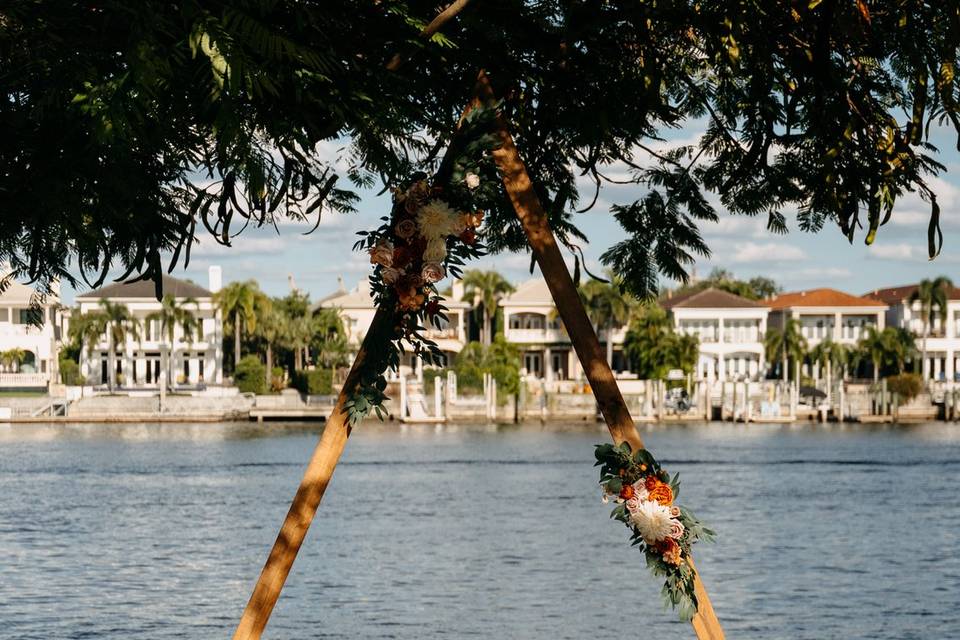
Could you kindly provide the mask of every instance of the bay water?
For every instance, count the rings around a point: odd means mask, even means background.
[[[265,638],[693,638],[692,630],[661,604],[660,582],[648,573],[642,554],[629,547],[627,528],[607,518],[611,506],[601,504],[592,447],[607,440],[606,430],[594,425],[406,427],[368,423],[355,430],[265,634]],[[228,424],[20,425],[0,427],[0,639],[229,639],[295,490],[321,426]],[[798,639],[854,638],[960,639],[960,427],[938,423],[903,427],[712,424],[645,428],[645,443],[669,471],[681,473],[680,500],[718,533],[717,543],[696,545],[697,564],[729,638]]]

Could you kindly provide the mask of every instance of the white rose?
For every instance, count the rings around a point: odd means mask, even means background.
[[[445,269],[438,263],[425,263],[421,272],[421,276],[426,283],[430,284],[438,282],[446,277]]]
[[[477,188],[480,184],[480,177],[476,174],[472,173],[468,173],[465,178],[465,182],[468,188],[472,190]]]

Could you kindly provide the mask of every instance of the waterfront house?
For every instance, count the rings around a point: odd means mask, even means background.
[[[46,389],[51,382],[57,383],[58,359],[60,336],[58,317],[60,302],[57,288],[43,300],[33,288],[10,279],[0,294],[0,353],[3,357],[0,361],[0,389]]]
[[[349,343],[356,353],[373,320],[376,310],[371,294],[369,280],[363,279],[350,291],[345,290],[341,281],[338,290],[324,297],[314,304],[314,310],[325,308],[338,310]],[[448,309],[445,313],[448,318],[445,322],[440,318],[440,329],[430,324],[423,335],[434,342],[451,363],[468,342],[470,305],[462,300],[464,293],[462,282],[457,280],[453,282],[450,295],[445,295],[443,305]],[[402,357],[401,368],[404,373],[415,373],[419,377],[422,373],[422,362],[418,359],[414,359],[410,353],[405,353]]]
[[[675,331],[682,334],[696,336],[699,340],[699,356],[694,375],[696,380],[720,381],[757,380],[765,376],[764,337],[769,309],[766,305],[719,289],[708,288],[703,290],[662,299],[660,303],[669,313],[672,318]]]
[[[124,344],[116,345],[115,360],[117,379],[123,389],[158,388],[165,371],[164,350],[171,354],[170,368],[173,386],[192,387],[222,384],[223,334],[221,313],[212,297],[223,286],[220,266],[210,266],[208,288],[166,275],[162,277],[164,295],[171,295],[193,313],[198,322],[195,330],[187,333],[182,325],[174,327],[172,345],[156,319],[147,320],[148,316],[161,310],[161,302],[156,299],[153,280],[111,284],[97,290],[77,295],[74,317],[102,310],[101,300],[125,305],[137,324],[138,339],[130,331]],[[108,384],[108,340],[104,333],[95,345],[82,345],[80,368],[81,374],[90,385]]]
[[[533,278],[519,285],[514,292],[502,299],[500,303],[503,313],[503,333],[506,341],[519,347],[521,351],[521,366],[526,375],[552,382],[559,380],[581,379],[583,374],[569,337],[560,318],[546,282],[541,278]],[[603,345],[610,339],[613,343],[613,371],[628,369],[623,352],[623,344],[626,327],[613,328],[608,337],[606,330],[601,326],[598,337]]]
[[[885,317],[887,325],[909,330],[917,336],[917,346],[918,352],[922,347],[925,330],[929,331],[926,342],[926,356],[922,364],[923,378],[944,381],[957,381],[960,377],[960,368],[957,361],[960,356],[960,288],[954,287],[947,294],[946,323],[941,322],[939,310],[934,309],[934,316],[928,329],[925,325],[920,301],[911,301],[911,298],[918,289],[916,284],[874,290],[864,296],[887,305]]]
[[[874,299],[856,296],[830,288],[820,288],[780,294],[764,303],[771,308],[767,326],[781,328],[789,318],[799,321],[801,333],[806,340],[809,348],[813,348],[822,341],[829,338],[836,343],[852,346],[865,336],[868,327],[875,327],[881,331],[885,325],[886,304]]]

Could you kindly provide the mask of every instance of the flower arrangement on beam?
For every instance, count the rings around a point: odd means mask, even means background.
[[[647,564],[654,575],[666,577],[662,593],[666,603],[677,609],[681,620],[690,621],[696,613],[698,605],[694,585],[695,572],[691,560],[691,546],[699,540],[712,541],[715,532],[704,526],[687,508],[674,504],[680,488],[678,473],[672,477],[663,469],[649,451],[642,449],[632,452],[629,444],[624,442],[618,446],[611,444],[596,445],[596,465],[601,467],[600,474],[604,502],[615,501],[617,506],[612,510],[611,517],[625,524],[631,531],[631,543],[645,553]]]
[[[485,204],[500,195],[496,169],[489,154],[496,140],[483,130],[495,115],[494,109],[476,108],[465,117],[448,165],[441,167],[432,179],[424,173],[414,173],[407,183],[392,190],[392,214],[381,219],[384,224],[372,231],[362,231],[353,249],[368,253],[373,270],[369,278],[371,292],[381,320],[370,327],[378,349],[366,354],[360,370],[359,383],[343,407],[354,425],[373,410],[383,419],[387,370],[399,371],[402,353],[408,350],[427,364],[445,366],[445,356],[434,341],[426,336],[427,327],[441,328],[450,320],[438,285],[449,276],[460,278],[465,261],[487,254],[482,239]]]

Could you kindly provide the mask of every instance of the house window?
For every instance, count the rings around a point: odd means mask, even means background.
[[[33,324],[43,326],[43,314],[42,310],[33,308],[22,308],[15,310],[15,316],[14,316],[16,324],[25,325]]]
[[[108,380],[108,363],[106,358],[101,358],[101,384],[106,384]]]
[[[204,382],[204,358],[200,357],[198,361],[198,377],[200,382]]]
[[[184,354],[183,363],[183,374],[184,382],[188,382],[190,375],[190,366],[189,354]]]
[[[9,322],[9,311],[7,308],[4,308],[0,309],[0,322]]]

